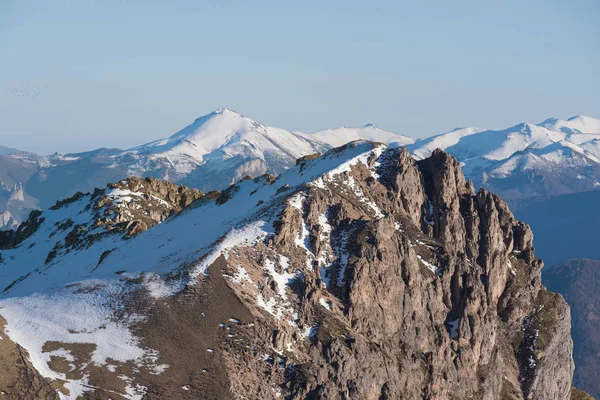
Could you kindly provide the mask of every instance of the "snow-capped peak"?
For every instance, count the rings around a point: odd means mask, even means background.
[[[565,138],[565,133],[552,131],[542,127],[528,123],[521,123],[507,129],[499,131],[491,130],[483,130],[475,128],[467,128],[456,130],[415,143],[411,151],[419,158],[427,157],[435,148],[445,149],[462,161],[466,161],[476,158],[480,158],[488,160],[503,160],[511,156],[515,153],[530,148],[541,148]]]
[[[227,108],[223,108],[196,119],[193,123],[169,137],[162,139],[131,149],[131,151],[139,154],[176,153],[186,154],[201,160],[204,155],[213,151],[226,144],[236,137],[265,128],[263,125],[253,120]]]
[[[174,169],[178,178],[185,177],[200,166],[205,166],[213,173],[203,175],[204,180],[213,175],[215,171],[228,171],[225,184],[229,184],[245,175],[259,175],[266,172],[277,173],[293,164],[297,158],[324,150],[323,144],[289,131],[264,125],[231,109],[221,108],[197,119],[191,124],[169,137],[146,144],[129,150],[124,153],[157,160],[169,168]]]
[[[589,134],[600,135],[600,120],[590,117],[582,115],[577,115],[564,120],[556,118],[550,118],[537,125],[539,125],[551,130],[560,131],[571,134]]]
[[[227,113],[241,115],[241,114],[236,111],[229,108],[220,108],[211,113],[212,114],[223,114]]]

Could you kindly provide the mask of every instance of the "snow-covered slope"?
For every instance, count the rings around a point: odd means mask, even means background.
[[[125,365],[134,366],[137,373],[148,370],[150,374],[159,374],[170,366],[157,364],[157,352],[143,346],[130,330],[131,326],[143,319],[138,310],[123,309],[122,305],[136,293],[145,292],[152,301],[157,301],[197,282],[206,272],[207,267],[235,246],[253,243],[274,231],[274,224],[286,202],[304,184],[323,186],[332,176],[349,170],[351,166],[379,156],[386,145],[375,146],[367,142],[356,142],[339,151],[333,150],[321,158],[295,166],[273,181],[270,176],[240,182],[216,198],[201,199],[180,214],[132,238],[125,237],[122,230],[113,229],[114,215],[100,207],[106,197],[116,207],[124,207],[124,216],[139,208],[137,200],[144,196],[150,201],[162,204],[164,200],[128,190],[114,189],[98,194],[82,194],[63,202],[31,219],[29,228],[21,231],[35,231],[28,238],[4,249],[0,266],[0,315],[8,322],[4,330],[7,336],[28,351],[33,367],[45,377],[64,382],[65,398],[74,399],[79,395],[95,388],[89,376],[92,366],[111,372],[120,371]],[[129,399],[139,399],[147,388],[131,386],[131,376],[123,374],[118,377],[126,389],[119,394]],[[78,345],[92,346],[90,365],[78,363],[76,353]],[[57,356],[71,362],[70,373],[61,373],[52,362]],[[362,193],[359,200],[371,212],[380,213]],[[262,305],[271,313],[273,303]]]
[[[279,174],[294,165],[297,159],[305,155],[322,152],[331,147],[314,139],[282,129],[269,127],[229,109],[220,109],[197,119],[190,125],[169,137],[126,150],[104,149],[65,155],[35,156],[23,153],[14,153],[6,158],[17,159],[35,170],[21,182],[29,195],[38,200],[42,208],[52,205],[56,199],[67,197],[78,191],[87,192],[111,182],[131,176],[153,177],[179,183],[205,191],[222,189],[246,176],[258,176],[266,173]],[[0,201],[0,212],[4,211]],[[6,182],[12,186],[13,182]]]
[[[411,149],[412,153],[416,159],[423,159],[428,157],[436,149],[447,149],[447,148],[457,144],[464,137],[476,134],[485,130],[478,128],[469,127],[465,128],[458,128],[446,133],[433,136],[413,143],[413,145],[408,147]]]
[[[551,130],[560,131],[567,133],[592,134],[600,135],[600,120],[582,115],[577,115],[566,120],[562,120],[555,118],[550,118],[537,125],[539,125]]]
[[[306,137],[314,139],[327,144],[333,147],[337,147],[345,144],[351,141],[358,140],[369,140],[369,141],[385,143],[393,147],[404,146],[416,142],[413,138],[384,130],[371,124],[368,124],[362,127],[345,127],[334,129],[328,129],[304,135]]]
[[[427,157],[437,148],[445,149],[460,160],[466,174],[477,185],[493,189],[508,199],[576,192],[594,189],[600,185],[599,165],[600,153],[600,120],[580,115],[566,120],[552,118],[537,124],[522,123],[501,131],[476,128],[462,128],[421,140],[416,140],[369,125],[363,127],[330,129],[312,133],[294,132],[267,126],[229,109],[220,109],[202,117],[172,136],[126,150],[102,149],[76,154],[41,156],[8,149],[0,157],[0,187],[9,188],[0,193],[0,213],[8,211],[20,222],[33,207],[49,207],[59,198],[67,197],[78,191],[86,192],[130,176],[149,176],[179,183],[205,191],[221,189],[248,176],[257,176],[267,173],[278,174],[293,166],[298,158],[342,145],[353,140],[367,140],[386,143],[391,146],[406,146],[418,160]],[[8,206],[9,192],[17,182],[23,185],[26,202]]]

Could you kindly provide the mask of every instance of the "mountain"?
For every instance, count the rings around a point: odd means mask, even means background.
[[[31,210],[38,208],[39,204],[38,200],[27,193],[23,187],[23,183],[26,182],[36,173],[37,167],[31,163],[15,157],[23,154],[19,152],[8,155],[0,155],[0,228],[14,228],[21,222],[26,219]]]
[[[573,135],[586,134],[593,134],[597,135],[600,134],[600,120],[586,116],[578,115],[565,120],[561,120],[556,118],[550,118],[539,124],[539,125],[551,130],[560,131]]]
[[[360,128],[346,127],[335,129],[329,129],[303,135],[306,137],[320,141],[332,147],[339,147],[351,141],[360,140],[365,140],[384,143],[394,147],[405,146],[414,143],[415,139],[406,136],[383,130],[371,124],[368,124]]]
[[[0,155],[13,155],[23,153],[21,150],[16,149],[0,145]]]
[[[551,290],[561,293],[572,309],[572,333],[574,344],[574,357],[576,365],[574,383],[580,388],[585,390],[597,398],[600,398],[600,383],[597,378],[600,374],[600,300],[597,294],[597,289],[600,284],[600,261],[588,259],[578,259],[563,262],[546,270],[543,275],[544,284]]]
[[[32,216],[16,230],[1,232],[0,297],[0,389],[9,398],[65,398],[162,399],[233,398],[290,399],[325,398],[388,399],[411,398],[570,399],[573,368],[569,309],[562,297],[544,290],[540,277],[542,263],[534,254],[530,227],[516,220],[502,200],[486,190],[476,191],[464,177],[458,162],[442,150],[417,163],[406,150],[358,140],[319,156],[303,158],[276,178],[272,174],[241,181],[221,192],[206,194],[152,178],[122,180],[91,193],[80,193]]]
[[[117,164],[124,157],[133,156],[137,161],[129,166],[131,174],[141,175],[149,173],[149,163],[155,163],[162,166],[153,169],[164,168],[161,178],[176,181],[180,181],[203,190],[212,189],[233,183],[245,176],[257,176],[267,173],[279,173],[295,163],[296,159],[308,154],[312,154],[325,149],[322,144],[285,130],[266,126],[229,109],[220,109],[195,121],[190,125],[167,139],[160,140],[126,151],[117,158]]]
[[[425,157],[435,148],[442,148],[457,157],[463,166],[465,173],[477,186],[498,192],[506,200],[514,206],[520,206],[530,200],[564,194],[595,190],[600,186],[600,121],[589,117],[577,116],[564,121],[556,119],[549,119],[539,124],[522,123],[501,131],[466,128],[456,130],[417,142],[409,147],[417,158]]]
[[[126,150],[112,149],[101,149],[80,153],[62,155],[40,156],[11,149],[4,152],[11,160],[17,159],[33,172],[19,179],[31,201],[18,212],[3,205],[0,196],[0,212],[7,211],[15,218],[6,221],[23,221],[31,209],[50,207],[57,198],[64,198],[78,191],[87,192],[99,186],[131,176],[154,177],[179,183],[205,191],[218,189],[238,181],[246,176],[257,176],[267,173],[278,174],[293,166],[298,158],[323,151],[359,139],[402,145],[414,142],[413,139],[369,125],[359,128],[343,128],[305,134],[267,126],[229,109],[223,108],[197,119],[191,124],[168,138],[158,140]],[[12,187],[14,182],[0,178]]]

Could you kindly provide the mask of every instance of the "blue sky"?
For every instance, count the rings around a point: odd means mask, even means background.
[[[420,138],[461,126],[501,128],[523,121],[538,122],[550,116],[565,118],[579,113],[600,118],[600,2],[595,0],[461,1],[406,2],[402,1],[231,1],[3,0],[0,4],[0,144],[43,153],[81,151],[103,146],[124,148],[170,135],[200,116],[220,107],[229,107],[269,125],[295,130],[312,131],[330,127],[373,124],[400,133]]]

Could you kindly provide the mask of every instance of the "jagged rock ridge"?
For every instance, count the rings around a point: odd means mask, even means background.
[[[33,366],[55,384],[63,380],[62,394],[101,397],[107,393],[125,398],[350,398],[354,399],[541,398],[567,399],[570,395],[573,367],[569,309],[560,296],[547,292],[540,283],[541,261],[534,256],[530,227],[516,221],[503,201],[487,191],[475,192],[456,160],[440,150],[420,162],[413,161],[407,151],[372,142],[354,142],[315,158],[307,157],[276,179],[270,176],[240,182],[224,192],[199,198],[176,216],[119,244],[98,266],[86,257],[116,245],[110,238],[101,238],[84,249],[57,257],[50,268],[30,271],[3,295],[0,313],[7,319],[6,336],[29,350]],[[93,308],[84,296],[110,294],[111,306],[102,309],[110,327],[136,344],[125,354],[115,357],[114,345],[101,336],[45,336],[37,342],[24,334],[37,330],[30,313],[15,319],[23,304],[38,304],[32,290],[45,292],[44,300],[66,298],[75,309],[80,303]],[[5,259],[17,258],[45,228],[44,221],[33,235],[5,254]],[[89,202],[81,199],[54,212],[84,209]],[[53,328],[70,329],[69,322],[51,320]],[[56,278],[57,271],[73,271],[69,278]],[[38,275],[52,276],[53,281],[40,283]],[[92,331],[98,325],[73,323]],[[68,374],[62,366],[65,362],[74,365]],[[95,358],[94,366],[84,361]]]

